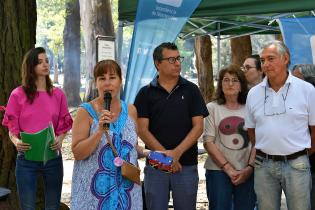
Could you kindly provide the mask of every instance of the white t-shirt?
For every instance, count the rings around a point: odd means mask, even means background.
[[[207,108],[209,112],[209,116],[204,119],[204,129],[203,140],[206,141],[213,140],[215,144],[229,162],[238,170],[245,168],[248,164],[251,148],[251,144],[249,141],[246,130],[244,130],[244,118],[243,120],[245,108],[244,104],[240,109],[236,110],[232,110],[227,108],[223,105],[218,105],[217,102],[211,102],[207,104]],[[209,170],[221,170],[209,156],[208,156],[205,163],[205,168]]]
[[[255,137],[256,141],[255,148],[259,149],[268,154],[273,155],[288,155],[311,147],[311,140],[308,125],[315,125],[315,89],[312,85],[289,74],[289,75],[283,87],[277,92],[270,88],[266,78],[259,84],[250,90],[246,102],[245,127],[250,128],[255,128]]]

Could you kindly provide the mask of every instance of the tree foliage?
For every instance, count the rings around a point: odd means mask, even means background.
[[[63,43],[63,28],[64,30],[66,12],[65,8],[65,4],[67,0],[37,0],[38,9],[37,7],[38,19],[36,35],[37,39],[37,44],[42,46],[47,47],[52,50],[53,53],[57,55],[57,54],[62,53]]]

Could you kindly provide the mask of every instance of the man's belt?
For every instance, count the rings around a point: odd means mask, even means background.
[[[262,151],[258,149],[256,149],[256,155],[257,155],[264,158],[268,159],[272,159],[274,161],[281,161],[292,160],[297,158],[303,155],[307,154],[307,150],[305,149],[289,155],[271,155],[267,154]]]

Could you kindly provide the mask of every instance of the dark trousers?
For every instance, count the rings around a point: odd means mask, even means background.
[[[45,190],[45,210],[59,210],[60,204],[61,194],[63,179],[63,165],[61,157],[51,160],[47,161],[45,165],[43,162],[30,161],[24,159],[24,154],[18,154],[16,162],[16,180],[18,193],[20,201],[20,205],[22,210],[35,210],[36,206],[36,200],[37,178],[40,173],[43,177]]]

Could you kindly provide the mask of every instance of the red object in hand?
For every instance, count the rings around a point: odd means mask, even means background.
[[[149,159],[148,162],[150,166],[156,169],[161,170],[167,173],[171,173],[172,172],[172,168],[171,165],[167,165],[155,160],[151,159]]]

